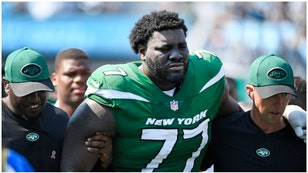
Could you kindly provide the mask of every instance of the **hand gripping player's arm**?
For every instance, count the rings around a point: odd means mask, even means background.
[[[103,133],[97,132],[95,135],[95,136],[88,138],[85,144],[87,146],[87,150],[90,152],[98,154],[100,158],[100,162],[99,160],[101,166],[104,170],[108,170],[109,166],[111,163],[113,158],[112,153],[113,146],[112,145],[112,139],[111,135],[107,133]]]
[[[297,136],[304,140],[305,144],[306,142],[306,111],[305,111],[300,107],[296,105],[288,105],[285,110],[283,116],[288,119],[288,120],[290,124],[293,128]]]

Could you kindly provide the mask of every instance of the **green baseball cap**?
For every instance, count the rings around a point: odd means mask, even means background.
[[[249,75],[249,84],[253,85],[256,89],[261,98],[267,98],[280,93],[288,93],[297,96],[296,91],[294,85],[294,78],[292,69],[289,63],[280,57],[271,53],[270,55],[265,55],[258,58],[252,63],[250,68]]]
[[[48,68],[47,63],[43,56],[35,50],[27,47],[25,47],[14,51],[7,57],[4,69],[5,75],[6,80],[8,80],[15,95],[19,97],[22,97],[31,93],[39,91],[54,91],[54,87],[49,77],[49,72]]]

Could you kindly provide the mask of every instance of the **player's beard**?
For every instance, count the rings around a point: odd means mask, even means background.
[[[184,71],[179,72],[175,73],[177,72],[170,73],[172,72],[168,71],[168,64],[166,64],[163,66],[160,65],[156,63],[149,58],[147,58],[145,62],[146,62],[147,65],[150,72],[151,72],[152,76],[158,79],[163,81],[167,81],[173,83],[177,85],[180,85],[184,79],[184,76],[186,72],[187,68],[187,66],[185,66]]]

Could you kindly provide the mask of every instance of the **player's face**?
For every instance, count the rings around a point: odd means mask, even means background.
[[[141,58],[146,62],[143,65],[147,66],[143,69],[146,75],[156,84],[162,89],[166,90],[171,89],[180,84],[184,80],[184,76],[187,70],[188,64],[188,58],[189,52],[185,38],[184,33],[182,29],[178,29],[174,30],[167,30],[158,32],[154,32],[151,38],[149,39],[145,53]]]
[[[68,105],[77,106],[84,100],[84,95],[87,88],[86,82],[91,73],[91,66],[89,60],[85,59],[64,59],[60,64],[59,68],[56,74],[53,74],[53,83],[57,89],[57,95],[58,99],[62,99],[60,104],[64,103]]]
[[[10,91],[9,98],[10,102],[8,105],[13,112],[20,115],[24,116],[24,118],[30,119],[34,119],[40,116],[40,114],[42,111],[47,101],[47,94],[45,91],[41,91],[35,92],[25,96],[21,97],[17,97],[11,89]]]
[[[282,121],[282,118],[281,118],[284,111],[291,98],[291,95],[286,93],[282,93],[274,95],[268,98],[266,98],[264,99],[259,96],[256,90],[255,89],[254,96],[254,104],[260,114],[260,120],[261,120],[266,124],[274,124]]]

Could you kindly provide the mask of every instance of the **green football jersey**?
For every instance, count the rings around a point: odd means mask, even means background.
[[[101,104],[110,107],[116,122],[116,137],[114,141],[114,156],[112,166],[116,172],[127,171],[137,172],[139,171],[160,172],[186,172],[199,171],[203,156],[211,137],[211,124],[219,109],[220,105],[220,99],[225,87],[223,66],[219,58],[214,55],[203,50],[198,52],[190,53],[189,58],[189,66],[184,80],[179,91],[173,96],[167,95],[159,88],[138,68],[141,64],[141,61],[131,62],[126,64],[112,65],[106,65],[102,66],[93,72],[87,82],[88,86],[86,97],[92,99]]]

